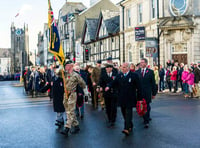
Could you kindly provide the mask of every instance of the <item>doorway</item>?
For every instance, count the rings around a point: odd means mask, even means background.
[[[173,53],[172,58],[174,61],[174,62],[178,62],[179,64],[182,63],[187,64],[187,54],[174,54]]]

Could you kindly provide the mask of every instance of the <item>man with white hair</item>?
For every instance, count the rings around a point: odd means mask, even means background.
[[[139,76],[137,74],[130,71],[130,67],[129,63],[123,63],[122,66],[122,73],[118,74],[114,81],[106,86],[105,91],[106,92],[115,86],[117,86],[119,93],[118,95],[119,103],[124,120],[124,128],[121,132],[128,136],[133,129],[132,114],[132,108],[135,107],[136,107],[137,100],[141,100],[141,89],[139,80]]]

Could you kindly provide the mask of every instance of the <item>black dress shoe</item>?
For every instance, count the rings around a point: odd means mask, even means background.
[[[71,129],[67,128],[65,128],[61,131],[61,135],[62,134],[66,136],[68,136],[69,130]]]
[[[144,128],[149,128],[149,124],[145,124]]]
[[[129,130],[124,129],[122,132],[123,133],[127,136],[129,136],[130,132],[129,134]]]
[[[56,122],[62,125],[64,125],[64,121],[62,121],[56,120]]]

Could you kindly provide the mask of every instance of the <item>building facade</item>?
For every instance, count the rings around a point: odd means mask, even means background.
[[[200,13],[197,9],[200,7],[200,3],[196,0],[170,0],[166,1],[162,0],[124,0],[119,4],[121,17],[120,24],[120,38],[121,44],[120,48],[121,61],[122,62],[128,61],[136,64],[140,59],[144,57],[148,59],[150,65],[158,64],[158,55],[157,40],[159,37],[159,43],[160,51],[159,49],[160,64],[165,65],[168,60],[173,60],[178,62],[188,64],[192,62],[200,62],[200,41],[199,43],[200,36],[199,32],[200,26]],[[156,47],[149,48],[149,39]],[[156,11],[159,10],[159,13]]]
[[[80,13],[87,8],[80,2],[66,2],[60,10],[59,13],[58,22],[58,26],[60,37],[61,42],[63,47],[64,53],[66,57],[72,59],[70,60],[74,60],[79,61],[79,55],[77,55],[77,48],[76,39],[77,41],[76,35],[77,29],[79,26],[79,22],[77,21],[77,17],[79,13]]]
[[[11,49],[9,48],[0,48],[0,75],[6,75],[11,74]]]
[[[161,48],[161,61],[166,62],[167,59],[172,59],[175,61],[182,62],[186,64],[191,64],[189,63],[195,62],[196,63],[200,61],[200,12],[199,10],[200,4],[198,0],[188,0],[174,1],[170,0],[169,2],[163,1],[162,5],[163,11],[160,12],[159,27],[162,32],[162,35],[160,40]]]
[[[45,60],[44,45],[44,35],[40,32],[39,31],[38,38],[38,44],[37,42],[38,54],[37,52],[39,59],[39,60],[37,64],[40,65],[44,65],[45,64]]]
[[[11,73],[13,73],[22,72],[25,67],[29,65],[29,38],[28,29],[28,25],[24,25],[24,28],[16,28],[14,25],[14,23],[12,23],[11,28],[11,62]]]
[[[85,63],[88,61],[92,62],[93,64],[98,60],[105,62],[108,57],[112,57],[113,61],[119,64],[120,60],[120,48],[119,27],[119,11],[102,10],[100,13],[99,17],[95,19],[86,19],[83,31],[82,42],[85,52],[89,52],[89,57],[87,60],[85,57],[84,61]]]

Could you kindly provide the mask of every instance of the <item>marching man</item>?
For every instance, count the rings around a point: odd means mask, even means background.
[[[64,96],[64,105],[67,117],[67,121],[66,123],[63,131],[60,132],[68,137],[68,133],[72,127],[74,127],[74,131],[72,131],[72,133],[76,133],[80,130],[79,125],[79,123],[76,117],[75,110],[76,109],[77,95],[76,90],[77,84],[84,89],[86,86],[86,85],[83,79],[77,73],[73,71],[73,64],[71,60],[68,61],[64,63],[66,73],[65,74],[65,83],[67,91]]]

